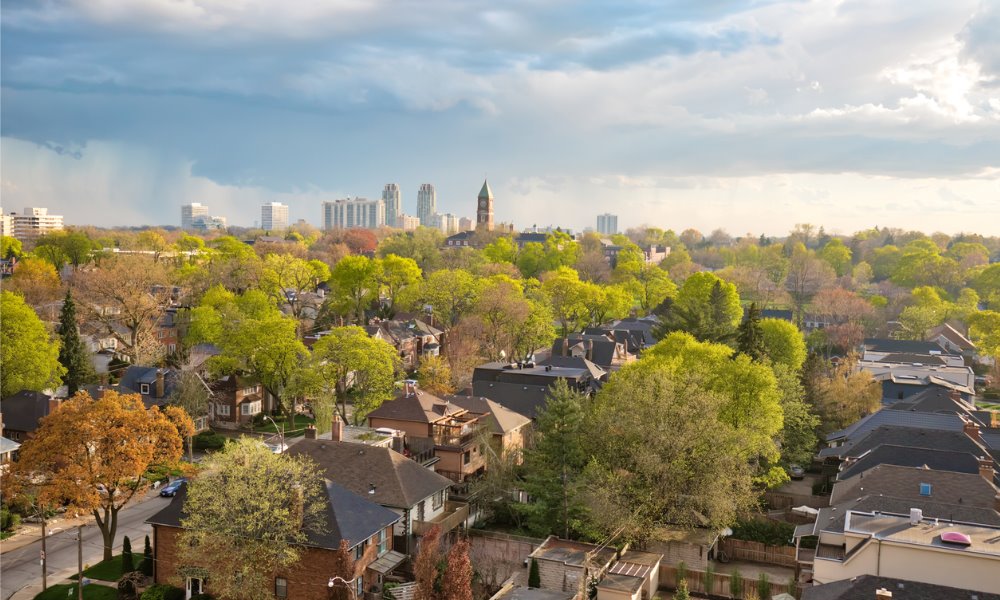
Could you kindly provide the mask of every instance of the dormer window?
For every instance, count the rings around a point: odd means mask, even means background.
[[[921,483],[919,487],[919,492],[921,496],[931,496],[932,489],[932,485],[927,483]]]
[[[150,393],[150,389],[149,384],[143,383],[141,384],[140,385],[140,393],[144,395],[148,395]]]

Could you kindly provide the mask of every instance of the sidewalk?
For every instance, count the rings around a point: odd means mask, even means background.
[[[41,536],[41,523],[23,523],[14,535],[0,542],[0,554],[16,550],[38,541]],[[60,515],[47,521],[46,527],[48,535],[83,525],[88,525],[94,522],[93,514],[79,517],[65,517]],[[145,495],[132,501],[129,505],[135,505],[159,496],[159,490],[151,488]]]

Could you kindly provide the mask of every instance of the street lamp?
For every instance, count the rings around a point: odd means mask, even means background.
[[[283,425],[279,428],[278,424],[274,420],[273,418],[265,414],[264,419],[271,421],[280,437],[280,445],[279,454],[284,452],[285,448],[284,428]]]
[[[343,578],[339,576],[334,576],[329,578],[328,584],[328,588],[333,589],[337,583],[344,585],[350,592],[352,597],[355,598],[357,597],[353,585],[357,578],[356,577],[349,580]]]

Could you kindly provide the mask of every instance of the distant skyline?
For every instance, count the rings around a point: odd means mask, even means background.
[[[419,184],[435,184],[438,212],[473,217],[481,181],[488,176],[495,198],[496,219],[524,227],[558,225],[581,231],[605,211],[619,215],[618,229],[644,225],[784,236],[796,223],[811,222],[844,235],[876,225],[922,230],[1000,235],[1000,3],[991,0],[794,1],[586,2],[527,0],[502,5],[483,1],[368,2],[293,0],[119,0],[108,2],[11,0],[2,4],[0,192],[5,213],[43,205],[75,225],[178,225],[181,205],[199,201],[233,225],[252,226],[265,202],[287,203],[290,220],[321,224],[321,203],[351,196],[379,198],[385,183],[400,184],[404,213],[415,215]]]

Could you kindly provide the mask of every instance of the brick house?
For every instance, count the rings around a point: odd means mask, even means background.
[[[260,383],[246,377],[235,375],[227,375],[210,384],[212,396],[209,406],[209,416],[214,426],[226,429],[236,429],[252,421],[257,414],[265,411],[265,399],[266,393]]]
[[[481,421],[485,421],[492,434],[492,441],[494,448],[502,457],[512,453],[518,453],[525,447],[531,432],[531,419],[526,416],[505,407],[485,397],[453,395],[445,397],[446,400],[459,407],[467,410],[469,414],[478,416]]]
[[[411,371],[417,368],[423,356],[439,356],[442,331],[419,319],[387,320],[376,321],[364,328],[371,337],[385,341],[391,345],[397,350],[405,370]]]
[[[367,593],[380,593],[383,579],[405,560],[405,556],[391,549],[392,528],[400,519],[399,515],[333,482],[326,481],[326,489],[329,508],[325,515],[327,520],[323,532],[311,534],[303,550],[301,560],[290,568],[273,574],[273,593],[276,598],[299,600],[327,600],[336,553],[342,540],[346,540],[355,560],[353,596],[360,599]],[[211,580],[182,574],[195,565],[184,565],[179,557],[178,546],[186,492],[183,486],[169,505],[145,521],[153,526],[154,582],[184,587],[186,599],[200,592],[212,593]]]

